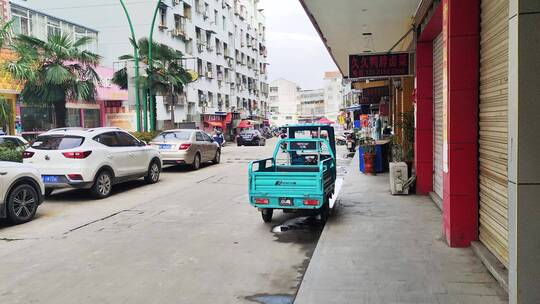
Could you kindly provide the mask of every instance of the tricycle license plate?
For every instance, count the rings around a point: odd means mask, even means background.
[[[282,206],[291,206],[293,205],[292,202],[293,201],[292,198],[280,198],[279,201],[279,205]]]

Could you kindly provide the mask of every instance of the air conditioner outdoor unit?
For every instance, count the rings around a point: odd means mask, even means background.
[[[390,178],[390,190],[392,195],[403,194],[408,194],[409,189],[408,168],[406,162],[392,162],[389,164]]]
[[[183,30],[179,29],[175,29],[174,31],[174,35],[179,37],[184,36],[185,36],[185,32]]]

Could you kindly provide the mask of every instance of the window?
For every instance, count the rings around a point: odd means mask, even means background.
[[[53,36],[54,35],[60,35],[61,33],[60,22],[56,20],[49,19],[49,20],[47,23],[47,32],[49,37]]]
[[[226,17],[224,16],[222,16],[222,27],[225,32],[227,27],[226,22]]]
[[[167,140],[171,141],[190,140],[191,138],[192,132],[190,131],[177,131],[173,132],[164,132],[160,134],[151,141],[158,141],[156,142],[163,141],[167,141]]]
[[[285,116],[285,119],[288,120],[292,120],[292,116]]]
[[[273,93],[271,92],[276,92],[277,94],[278,90],[278,87],[270,87],[270,92]]]
[[[217,27],[218,24],[219,19],[218,21],[218,19],[219,15],[217,10],[214,10],[214,22]]]
[[[197,59],[197,71],[199,75],[203,75],[204,74],[203,65],[203,61],[201,59]]]
[[[160,23],[159,25],[160,29],[166,29],[167,27],[167,7],[165,6],[163,6],[159,8]]]
[[[136,139],[127,133],[123,132],[116,132],[118,140],[118,145],[123,147],[138,146],[140,145],[140,142]]]
[[[93,138],[93,140],[102,144],[109,147],[114,147],[119,146],[118,143],[118,139],[116,135],[116,132],[107,132],[109,133],[104,133],[97,136]]]
[[[31,22],[30,24],[29,12],[25,10],[22,10],[14,8],[11,11],[13,19],[13,22],[12,27],[15,34],[20,34],[29,35],[31,31],[30,30]]]
[[[175,30],[179,31],[183,29],[182,16],[181,16],[178,14],[174,14],[174,16]]]
[[[16,138],[2,137],[0,137],[0,145],[4,145],[16,147],[21,146],[25,145],[24,144],[23,142]]]
[[[207,77],[210,76],[212,77],[213,75],[213,64],[211,62],[207,62],[207,70],[206,70],[208,74],[207,76],[206,74]]]
[[[46,135],[42,136],[39,136],[33,144],[32,148],[40,150],[62,150],[75,148],[81,146],[84,141],[84,137],[76,136],[52,135]]]
[[[212,92],[208,92],[208,105],[211,107],[213,107],[213,94]]]
[[[197,132],[196,135],[196,141],[200,141],[200,142],[204,141],[204,137],[201,132]]]
[[[97,109],[84,109],[83,112],[84,116],[83,127],[88,128],[94,128],[99,127],[101,126],[101,122],[100,111]]]
[[[183,17],[189,20],[193,19],[192,18],[192,9],[190,5],[184,2],[183,13]]]
[[[208,142],[213,142],[213,140],[208,134],[204,133],[202,133],[205,141]]]

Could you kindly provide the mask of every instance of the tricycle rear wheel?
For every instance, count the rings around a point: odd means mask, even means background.
[[[261,211],[261,215],[264,222],[267,223],[271,222],[272,220],[273,213],[273,209],[262,209]]]
[[[325,223],[328,219],[330,215],[329,199],[326,199],[322,207],[321,205],[320,212],[320,218],[322,223]]]

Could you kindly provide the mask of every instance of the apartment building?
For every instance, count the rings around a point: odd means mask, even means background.
[[[298,105],[299,122],[313,122],[325,116],[326,107],[325,96],[325,89],[319,89],[317,90],[304,90],[300,91],[298,96],[299,100]]]
[[[324,95],[325,104],[324,113],[325,117],[332,121],[336,121],[340,111],[342,108],[344,87],[343,82],[343,77],[339,71],[331,71],[329,72],[325,72],[324,77]]]
[[[269,98],[270,124],[276,126],[280,126],[288,124],[298,123],[298,111],[300,86],[293,82],[282,78],[278,78],[270,83]]]
[[[184,95],[175,98],[176,102],[172,105],[169,98],[157,97],[158,115],[158,126],[194,124],[201,128],[209,129],[217,127],[230,130],[241,118],[249,118],[255,120],[262,120],[266,117],[268,92],[267,77],[267,59],[265,17],[259,7],[259,0],[162,0],[159,8],[153,36],[156,42],[165,44],[182,52],[185,57],[184,66],[197,72],[199,76],[198,80],[187,85]],[[134,65],[117,60],[119,56],[134,53],[129,40],[130,31],[123,9],[118,1],[92,3],[82,0],[59,0],[53,1],[31,0],[13,0],[14,3],[28,6],[66,18],[75,19],[100,31],[98,52],[103,58],[103,64],[116,70],[126,66],[131,67]],[[138,39],[149,36],[153,14],[158,1],[148,1],[126,0],[125,3],[131,17],[135,34]],[[135,102],[134,92],[130,91],[130,101],[132,108]],[[171,111],[174,111],[174,123],[171,122]]]
[[[51,35],[63,33],[77,39],[87,36],[93,38],[92,42],[82,47],[91,52],[98,52],[98,31],[87,26],[54,15],[47,12],[31,8],[25,1],[18,1],[23,4],[4,1],[1,6],[4,16],[13,21],[12,28],[15,35],[23,34],[46,40]],[[9,74],[1,70],[0,92],[12,105],[14,121],[10,127],[11,134],[15,125],[18,132],[30,132],[50,129],[54,124],[53,115],[50,109],[41,105],[27,104],[20,100],[18,96],[24,85],[13,80]],[[75,126],[96,127],[104,125],[106,105],[104,99],[94,103],[73,100],[68,100],[66,104],[67,112],[67,126]],[[0,61],[13,60],[13,53],[5,50],[1,54]],[[103,85],[97,88],[101,92]],[[103,69],[97,68],[98,74]],[[99,93],[97,99],[102,97]]]

